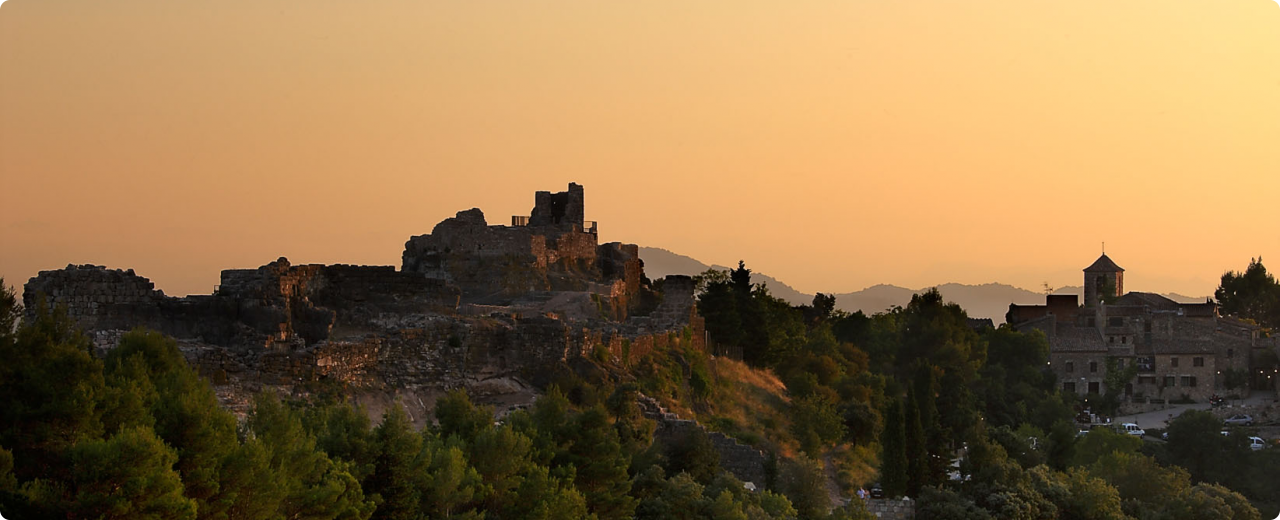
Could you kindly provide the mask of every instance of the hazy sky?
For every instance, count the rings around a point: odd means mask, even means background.
[[[883,282],[915,288],[946,282],[1077,285],[1103,243],[1126,272],[1127,289],[1210,294],[1222,273],[1262,254],[1280,272],[1280,7],[1275,0],[703,0],[691,1],[219,0],[7,0],[0,12],[0,274],[18,288],[39,270],[86,262],[136,270],[170,294],[209,293],[223,268],[255,267],[285,255],[296,263],[398,264],[405,239],[466,208],[481,207],[492,225],[529,212],[535,190],[563,190],[570,180],[586,186],[587,219],[600,221],[600,239],[666,248],[710,263],[733,264],[740,259],[805,291],[846,292]]]

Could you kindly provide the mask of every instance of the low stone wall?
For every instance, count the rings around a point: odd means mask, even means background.
[[[914,520],[915,516],[915,502],[907,497],[902,499],[867,499],[866,503],[867,509],[870,512],[877,518],[885,520]]]

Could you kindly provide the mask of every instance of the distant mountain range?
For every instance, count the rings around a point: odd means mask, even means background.
[[[936,286],[945,300],[959,304],[973,318],[990,318],[997,324],[1003,323],[1009,304],[1044,304],[1044,293],[998,283],[975,285],[947,283]],[[867,314],[882,312],[895,306],[906,306],[913,295],[929,288],[911,289],[891,285],[879,284],[855,292],[835,294],[837,308],[849,312],[861,311]],[[674,274],[696,275],[710,269],[724,270],[730,267],[715,265],[708,265],[693,258],[658,248],[640,247],[640,257],[644,262],[646,275],[653,279]],[[772,295],[796,305],[811,304],[814,295],[801,292],[775,278],[759,272],[752,272],[752,283],[765,283]],[[1175,301],[1187,303],[1205,302],[1205,297],[1190,297],[1172,293],[1162,295]],[[1082,286],[1058,288],[1054,294],[1082,294]]]

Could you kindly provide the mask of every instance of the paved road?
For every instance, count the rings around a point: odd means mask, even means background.
[[[1197,403],[1193,404],[1182,404],[1170,405],[1166,409],[1132,415],[1122,416],[1114,418],[1112,422],[1121,424],[1131,422],[1144,429],[1157,428],[1167,428],[1167,422],[1188,410],[1207,410],[1211,408],[1208,403]],[[1276,398],[1274,394],[1270,392],[1256,391],[1248,399],[1230,401],[1226,404],[1232,409],[1244,405],[1256,407],[1261,407],[1272,403]]]

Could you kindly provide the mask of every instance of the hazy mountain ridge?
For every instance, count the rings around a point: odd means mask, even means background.
[[[945,300],[959,304],[973,318],[992,318],[996,324],[1003,323],[1009,304],[1044,304],[1044,293],[999,283],[973,285],[954,283],[936,285]],[[861,311],[867,314],[882,312],[895,306],[905,306],[913,295],[929,288],[912,289],[886,284],[877,284],[859,291],[835,294],[837,308],[850,312]],[[640,252],[647,276],[654,279],[673,274],[696,275],[709,269],[730,269],[719,265],[711,266],[690,257],[659,248],[641,247]],[[758,272],[752,272],[752,282],[766,284],[771,294],[793,304],[811,304],[814,295],[799,291],[777,279]],[[1171,293],[1162,295],[1181,303],[1202,303],[1206,297],[1192,297]],[[1082,294],[1083,288],[1079,286],[1067,286],[1054,290],[1055,294]]]

